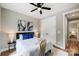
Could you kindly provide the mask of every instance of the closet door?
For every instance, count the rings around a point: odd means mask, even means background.
[[[50,17],[42,20],[41,23],[41,38],[43,38],[49,41],[51,41],[51,43],[54,43],[56,40],[56,16],[52,16],[54,17]]]

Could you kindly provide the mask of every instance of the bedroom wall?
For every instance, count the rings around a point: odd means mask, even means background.
[[[43,38],[47,40],[47,41],[51,41],[51,42],[53,45],[56,41],[56,16],[51,16],[53,17],[46,18],[41,21],[41,38]]]
[[[2,49],[4,49],[8,48],[8,44],[7,44],[9,40],[8,33],[16,33],[17,31],[17,20],[22,19],[22,20],[31,21],[34,23],[34,29],[38,29],[39,31],[40,27],[40,20],[26,15],[15,12],[2,8],[1,7],[1,12],[2,22],[1,20],[2,24],[2,37],[3,35],[2,42]]]
[[[61,47],[63,47],[63,13],[57,13],[56,16],[56,44]]]
[[[49,17],[45,18],[49,20],[49,18],[53,20],[52,25],[56,22],[56,29],[54,32],[51,33],[54,34],[56,33],[56,37],[55,35],[53,36],[57,38],[52,40],[53,41],[55,41],[57,45],[58,46],[62,48],[63,46],[63,13],[65,12],[60,12],[54,15],[52,15],[48,18]],[[53,16],[56,16],[56,19],[52,19]],[[44,27],[41,28],[45,28],[45,25]],[[54,28],[55,30],[55,27],[53,27]],[[55,21],[54,22],[54,20],[55,20]],[[47,23],[48,25],[48,22]],[[46,26],[47,27],[47,24]],[[52,28],[51,27],[51,29],[52,29]]]
[[[1,42],[1,6],[0,8],[0,44]],[[0,45],[0,52],[1,50],[1,43]]]
[[[1,30],[1,6],[0,8],[0,32]]]

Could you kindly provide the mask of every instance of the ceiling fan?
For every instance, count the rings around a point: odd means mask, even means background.
[[[30,11],[32,12],[36,10],[37,10],[41,13],[39,14],[42,14],[42,9],[48,10],[52,10],[51,9],[50,7],[43,7],[44,3],[39,3],[35,4],[33,3],[29,3],[37,8],[34,9]]]

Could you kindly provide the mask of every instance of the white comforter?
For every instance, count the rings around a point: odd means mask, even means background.
[[[40,43],[38,39],[39,38],[33,38],[31,39],[24,40],[18,39],[16,42],[16,55],[19,56],[39,56],[40,52]],[[44,52],[48,52],[47,51],[52,49],[52,45],[50,41],[47,41],[46,46],[46,51]]]
[[[31,38],[33,39],[21,40],[22,39],[17,40],[16,45],[16,54],[19,56],[34,56],[39,55],[40,49],[39,43],[37,39],[35,38]]]

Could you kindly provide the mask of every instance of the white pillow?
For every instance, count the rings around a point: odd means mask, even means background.
[[[19,39],[23,39],[23,35],[21,34],[19,34]]]

